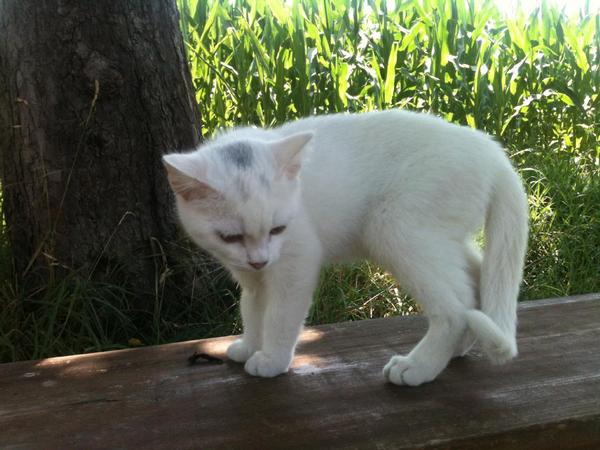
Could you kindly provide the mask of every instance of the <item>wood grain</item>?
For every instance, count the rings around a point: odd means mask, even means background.
[[[497,367],[489,365],[475,349],[465,358],[454,360],[435,382],[414,389],[385,384],[380,369],[394,353],[409,351],[426,329],[423,317],[399,317],[307,328],[290,373],[270,380],[248,377],[236,363],[188,365],[187,358],[196,351],[222,357],[233,336],[130,350],[82,355],[0,365],[0,447],[24,449],[105,448],[307,449],[322,448],[362,449],[437,448],[485,449],[492,448],[600,448],[600,294],[557,300],[526,302],[520,309],[519,341],[520,355],[513,363]]]

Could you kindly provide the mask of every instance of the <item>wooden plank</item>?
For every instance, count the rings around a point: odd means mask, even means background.
[[[435,382],[415,388],[385,384],[380,369],[395,352],[407,352],[425,332],[423,317],[400,317],[322,326],[306,329],[290,374],[272,379],[248,377],[236,363],[187,365],[187,358],[196,350],[222,357],[232,337],[203,340],[129,350],[73,356],[0,365],[0,447],[12,449],[119,448],[219,449],[316,448],[464,448],[471,449],[504,448],[534,449],[545,448],[600,448],[600,295],[558,300],[527,302],[520,309],[519,358],[506,366],[491,367],[476,350],[465,358],[454,360]]]

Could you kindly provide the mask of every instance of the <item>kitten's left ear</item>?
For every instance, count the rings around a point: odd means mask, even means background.
[[[271,144],[277,165],[281,172],[286,175],[288,179],[294,179],[298,175],[303,161],[308,151],[310,146],[308,145],[315,135],[311,131],[295,134],[275,142]]]

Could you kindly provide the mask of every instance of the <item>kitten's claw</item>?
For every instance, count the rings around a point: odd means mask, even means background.
[[[261,351],[257,351],[245,364],[245,370],[249,375],[264,377],[274,377],[280,374],[287,372],[291,361],[288,360],[284,361],[280,358],[275,358]]]
[[[245,343],[243,339],[238,339],[229,346],[227,350],[227,354],[228,358],[236,362],[244,363],[253,355],[254,351],[248,347]]]
[[[395,355],[390,360],[383,369],[383,373],[386,380],[394,384],[401,385],[416,386],[433,380],[438,375],[435,371],[423,364],[419,364],[410,356]]]

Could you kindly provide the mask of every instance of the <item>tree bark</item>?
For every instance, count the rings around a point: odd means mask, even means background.
[[[156,288],[157,264],[162,265],[163,251],[177,236],[177,227],[172,212],[172,203],[160,154],[176,149],[191,148],[200,142],[200,120],[181,36],[175,0],[0,0],[0,144],[4,211],[17,272],[28,280],[34,274],[41,283],[51,277],[77,270],[81,275],[92,278],[114,276],[115,267],[131,287],[150,292]]]

